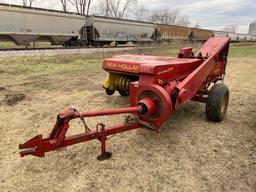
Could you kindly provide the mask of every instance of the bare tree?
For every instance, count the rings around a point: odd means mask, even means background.
[[[226,27],[223,28],[222,31],[233,33],[236,33],[238,29],[238,25],[234,24],[235,25],[230,25]]]
[[[27,0],[23,0],[23,6],[27,6]]]
[[[35,0],[29,0],[29,6],[32,7],[33,1]]]
[[[201,27],[199,23],[197,22],[194,26],[194,28],[200,29]]]
[[[136,20],[141,21],[146,21],[150,18],[147,17],[149,17],[148,12],[149,14],[149,10],[145,9],[145,7],[140,7],[140,9],[139,7],[135,13],[136,19]]]
[[[151,15],[149,19],[152,22],[157,23],[168,24],[172,25],[176,24],[178,16],[178,10],[174,10],[170,11],[166,9],[162,10],[155,10]]]
[[[66,12],[67,12],[67,0],[60,0],[60,1],[62,5],[63,11]]]
[[[191,22],[190,22],[188,17],[187,16],[183,16],[179,18],[176,24],[177,25],[181,26],[186,27],[190,26]]]
[[[69,0],[69,1],[75,8],[77,12],[77,13],[84,14],[86,13],[88,16],[91,4],[91,0]]]
[[[75,8],[78,14],[79,13],[83,13],[83,9],[80,10],[80,5],[81,7],[85,4],[81,4],[85,2],[81,0],[69,0],[69,1]]]
[[[32,7],[32,5],[34,1],[35,0],[23,0],[23,6],[27,6]]]
[[[101,10],[101,11],[100,15],[109,16],[119,18],[124,18],[126,15],[128,11],[137,1],[138,0],[105,0],[103,1],[102,1],[100,6]]]
[[[188,20],[190,19],[186,16],[179,16],[179,11],[177,9],[170,11],[167,9],[163,9],[165,10],[157,10],[152,13],[149,19],[149,21],[156,23],[166,24],[171,25],[175,25],[184,26],[186,27],[190,25],[192,23]]]
[[[91,0],[88,0],[87,10],[86,14],[89,15],[90,8],[91,4]]]

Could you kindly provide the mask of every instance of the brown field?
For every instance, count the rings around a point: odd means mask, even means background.
[[[225,82],[230,88],[230,99],[229,108],[225,120],[220,123],[213,123],[206,120],[204,104],[188,102],[171,115],[159,134],[143,129],[120,134],[108,141],[108,149],[114,154],[110,160],[100,162],[95,159],[100,151],[99,141],[84,143],[46,154],[46,158],[36,158],[31,156],[20,158],[18,152],[18,145],[38,134],[48,135],[55,121],[57,113],[70,105],[74,105],[80,110],[87,110],[128,106],[128,98],[122,98],[116,94],[110,97],[105,95],[101,87],[106,74],[101,68],[102,59],[112,54],[108,53],[89,55],[68,55],[52,56],[0,58],[0,151],[0,191],[6,192],[11,191],[35,191],[39,192],[48,191],[86,191],[90,192],[101,191],[141,191],[196,192],[200,191],[255,192],[256,188],[256,70],[256,46],[232,46]],[[88,124],[92,127],[98,122],[103,122],[108,125],[122,121],[123,116],[88,119]],[[145,54],[168,55],[175,55],[176,50],[159,50],[147,50]],[[70,134],[82,132],[83,128],[80,121],[76,121],[71,124]]]

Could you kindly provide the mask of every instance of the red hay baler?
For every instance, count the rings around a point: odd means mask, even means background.
[[[177,57],[167,57],[136,55],[124,55],[116,56],[104,60],[103,68],[110,73],[104,85],[107,94],[110,95],[117,91],[123,96],[130,95],[130,107],[114,109],[101,110],[89,112],[78,112],[75,108],[71,108],[58,114],[56,122],[48,138],[42,138],[42,135],[38,135],[25,143],[19,145],[20,153],[21,157],[28,155],[43,157],[47,152],[71,145],[96,139],[101,142],[101,154],[97,157],[100,161],[111,157],[111,153],[106,151],[106,142],[108,136],[130,130],[141,128],[148,128],[157,132],[159,131],[161,126],[168,118],[173,111],[186,101],[191,100],[206,103],[206,115],[209,120],[217,122],[223,120],[228,106],[229,92],[227,86],[223,84],[227,62],[230,40],[228,37],[212,37],[194,54],[191,48],[181,48]],[[120,114],[124,114],[129,113],[130,115],[126,117],[123,123],[111,126],[107,126],[102,123],[97,124],[95,129],[91,130],[84,121],[84,117],[89,117]],[[83,133],[71,136],[66,136],[69,126],[70,120],[81,118],[86,130]]]

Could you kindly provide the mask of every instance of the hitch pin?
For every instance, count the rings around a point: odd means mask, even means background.
[[[25,156],[36,152],[36,148],[26,148],[28,149],[24,149],[21,151],[20,152],[21,157],[24,157]]]

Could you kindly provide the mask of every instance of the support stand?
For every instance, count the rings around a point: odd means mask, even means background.
[[[99,140],[101,143],[101,153],[98,157],[97,155],[97,160],[101,161],[110,159],[112,155],[112,153],[111,152],[107,152],[106,149],[106,143],[107,137],[105,127],[106,126],[103,123],[97,124],[96,129],[97,133],[98,132],[100,128],[100,135],[101,135],[99,139]]]

